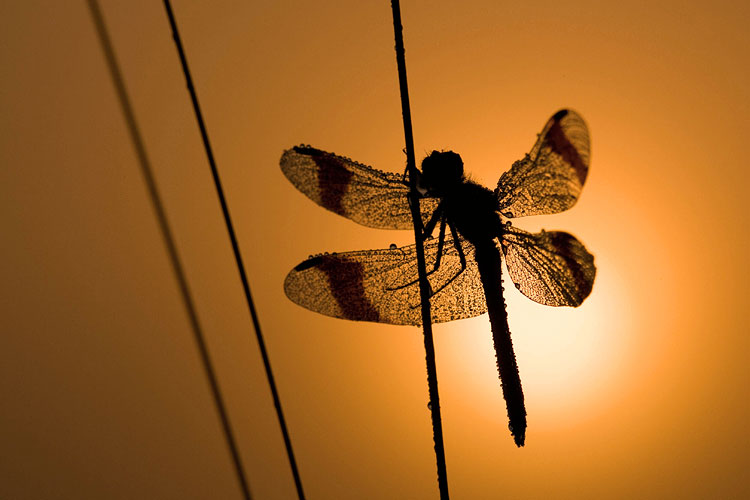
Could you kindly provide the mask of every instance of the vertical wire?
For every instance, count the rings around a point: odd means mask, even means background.
[[[419,206],[419,195],[416,188],[417,171],[416,167],[406,71],[405,56],[399,0],[391,0],[393,15],[395,43],[404,128],[410,188],[410,203],[414,225],[421,303],[430,405],[437,470],[439,491],[441,500],[448,500],[449,496],[438,388],[435,354],[429,303],[430,295],[427,278],[423,244],[422,221]]]
[[[169,0],[164,0],[164,4],[171,28],[195,114],[222,211],[226,227],[230,240],[248,308],[251,316],[259,348],[261,354],[277,417],[282,434],[289,462],[299,499],[305,500],[303,488],[281,404],[265,343],[261,330],[257,313],[252,298],[248,280],[227,203],[201,111],[177,25]]]
[[[146,186],[182,297],[213,397],[215,406],[221,422],[222,427],[244,498],[251,500],[251,496],[239,453],[215,372],[209,356],[207,347],[184,271],[157,187],[150,162],[148,158],[142,138],[138,128],[135,116],[104,20],[97,0],[88,0],[89,7],[113,82],[140,166]]]

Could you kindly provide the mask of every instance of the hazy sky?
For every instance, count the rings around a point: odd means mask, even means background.
[[[402,8],[417,157],[435,149],[455,149],[474,179],[493,188],[502,172],[529,150],[548,117],[562,107],[575,108],[587,121],[592,135],[592,166],[579,203],[567,213],[518,220],[524,230],[561,229],[576,235],[595,256],[598,272],[592,295],[577,309],[541,307],[506,286],[510,325],[526,397],[528,424],[526,446],[518,450],[509,435],[487,316],[434,327],[450,492],[454,499],[545,498],[737,498],[750,495],[749,383],[747,153],[750,124],[750,9],[740,2],[404,2]],[[85,1],[0,3],[0,317],[0,498],[241,498],[194,342]],[[359,2],[173,2],[241,246],[308,499],[437,498],[422,337],[418,328],[348,322],[318,315],[290,303],[281,287],[286,273],[309,254],[410,244],[413,233],[370,230],[324,210],[295,190],[277,166],[284,149],[304,142],[392,172],[404,169],[403,138],[389,1]],[[101,2],[218,372],[254,498],[262,500],[296,498],[262,365],[163,7],[160,2]]]

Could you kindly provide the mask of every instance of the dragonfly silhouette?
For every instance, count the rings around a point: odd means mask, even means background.
[[[431,321],[442,322],[474,317],[488,311],[503,394],[506,401],[510,430],[518,447],[525,444],[526,416],[523,393],[508,325],[501,276],[501,247],[510,278],[520,292],[538,303],[553,306],[579,306],[591,291],[595,275],[594,258],[574,236],[559,230],[532,234],[512,226],[508,218],[561,212],[575,205],[588,173],[590,155],[588,129],[582,118],[572,110],[560,110],[549,119],[530,152],[502,175],[494,192],[466,178],[460,156],[453,152],[433,152],[423,160],[419,181],[421,222],[430,288]],[[287,276],[284,285],[286,295],[296,303],[312,311],[339,318],[404,325],[420,325],[421,315],[415,244],[402,247],[392,245],[387,249],[325,254],[311,257],[294,268]],[[365,226],[386,229],[413,229],[408,197],[409,187],[401,174],[380,171],[346,158],[301,145],[284,152],[280,162],[283,172],[296,187],[319,205]],[[440,222],[438,239],[430,236]]]

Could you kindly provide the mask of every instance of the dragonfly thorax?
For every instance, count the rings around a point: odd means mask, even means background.
[[[452,151],[434,151],[424,159],[421,164],[422,170],[422,182],[424,186],[432,196],[443,197],[450,193],[463,182],[463,162],[459,154]]]

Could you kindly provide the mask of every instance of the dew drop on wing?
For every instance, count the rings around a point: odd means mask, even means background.
[[[427,408],[431,410],[432,410],[432,403],[430,402],[427,403]]]
[[[504,211],[503,216],[510,218],[513,217],[513,214],[510,212],[505,212]]]
[[[389,250],[393,250],[397,249],[397,245],[395,243],[391,243],[389,247],[391,249]]]

